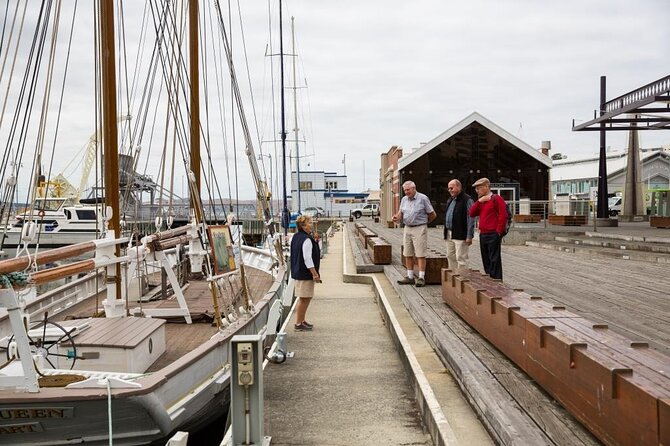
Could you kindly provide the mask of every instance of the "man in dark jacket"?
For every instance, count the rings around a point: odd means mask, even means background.
[[[462,190],[462,183],[457,179],[453,179],[448,184],[448,190],[450,197],[447,202],[447,206],[444,230],[444,239],[446,240],[447,254],[450,269],[455,270],[461,268],[468,268],[469,254],[469,247],[472,243],[474,235],[475,223],[475,218],[469,217],[469,211],[474,202],[472,198]]]

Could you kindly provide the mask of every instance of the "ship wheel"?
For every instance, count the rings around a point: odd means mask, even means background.
[[[41,336],[34,339],[27,333],[28,338],[31,351],[31,354],[42,356],[52,368],[57,369],[56,365],[52,362],[51,357],[61,357],[73,360],[69,368],[73,369],[77,359],[77,355],[76,346],[71,335],[71,331],[66,330],[63,326],[57,323],[47,320],[48,314],[45,312],[43,321],[35,330],[42,328]],[[9,339],[7,344],[6,351],[7,359],[11,360],[15,358],[19,358],[19,351],[11,348],[11,345],[14,340],[14,334]],[[55,327],[63,334],[56,339],[52,340],[46,340],[47,327]],[[62,341],[69,345],[67,354],[57,353],[58,346]]]

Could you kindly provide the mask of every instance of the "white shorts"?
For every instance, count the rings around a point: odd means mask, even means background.
[[[295,280],[295,293],[296,297],[303,298],[312,298],[314,295],[314,286],[315,282],[312,280]]]
[[[406,225],[404,228],[403,237],[403,255],[407,257],[426,257],[427,249],[427,224],[411,227]]]

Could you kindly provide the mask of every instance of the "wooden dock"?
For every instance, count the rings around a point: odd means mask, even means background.
[[[396,289],[430,342],[460,382],[461,387],[473,406],[477,408],[488,429],[501,444],[599,444],[598,440],[517,366],[475,331],[448,306],[442,301],[440,286],[414,287],[397,285]],[[605,323],[613,330],[628,338],[648,343],[654,349],[667,354],[670,350],[670,302],[666,299],[670,281],[663,266],[624,260],[597,258],[572,253],[552,252],[529,247],[503,245],[503,266],[505,282],[514,288],[521,288],[530,294],[542,296],[546,301],[563,306],[575,313],[596,323]],[[384,268],[386,274],[393,282],[405,274],[400,262],[401,229],[394,230],[366,219],[366,225],[393,245],[393,264]],[[444,248],[441,229],[429,229],[429,246]],[[470,249],[471,268],[482,269],[479,248],[476,242]]]

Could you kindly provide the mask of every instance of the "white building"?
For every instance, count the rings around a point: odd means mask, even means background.
[[[551,187],[552,195],[561,194],[569,194],[588,197],[593,187],[597,189],[599,164],[598,156],[590,158],[575,160],[567,159],[554,161],[550,174]],[[649,200],[646,190],[655,189],[670,189],[670,150],[659,148],[652,149],[640,149],[641,155],[641,174],[642,180],[646,187],[644,199]],[[624,188],[627,162],[627,151],[607,153],[608,194],[622,193]]]
[[[291,212],[294,213],[310,207],[319,207],[325,210],[326,215],[341,216],[349,216],[349,210],[362,206],[366,202],[369,194],[365,192],[357,193],[350,193],[347,188],[347,177],[334,172],[316,171],[300,171],[300,192],[298,196],[298,175],[294,170],[291,174]]]

